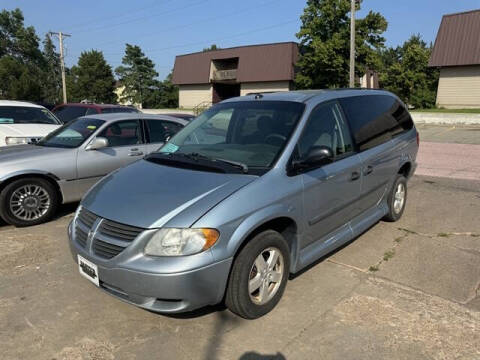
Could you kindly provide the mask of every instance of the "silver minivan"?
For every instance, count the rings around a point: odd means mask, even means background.
[[[183,129],[158,151],[105,177],[90,190],[83,199],[69,227],[70,246],[81,275],[105,291],[124,301],[155,312],[171,313],[184,312],[224,301],[230,310],[244,318],[258,318],[274,308],[283,294],[289,275],[296,273],[328,253],[356,237],[380,220],[395,221],[401,217],[406,203],[408,178],[414,173],[418,148],[418,134],[404,104],[391,93],[375,90],[332,90],[256,94],[227,100],[212,107]]]

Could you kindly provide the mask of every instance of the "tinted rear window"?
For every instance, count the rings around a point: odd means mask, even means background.
[[[72,120],[85,115],[88,109],[87,107],[75,106],[61,106],[54,111],[54,113],[63,123],[67,123]]]
[[[413,122],[410,115],[403,105],[398,100],[392,96],[384,95],[371,95],[367,96],[362,96],[345,98],[339,99],[351,125],[353,136],[357,145],[361,151],[367,150],[388,141],[394,136],[400,134],[413,128]]]

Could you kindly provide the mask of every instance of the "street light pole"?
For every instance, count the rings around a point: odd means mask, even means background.
[[[62,83],[63,99],[63,103],[67,103],[66,81],[65,69],[65,65],[64,58],[65,58],[63,40],[64,37],[70,37],[71,35],[60,32],[50,32],[50,34],[57,35],[59,39],[60,55],[60,63],[61,69]]]
[[[355,19],[356,5],[357,1],[355,0],[351,0],[351,27],[350,50],[350,75],[349,84],[350,88],[351,88],[355,87],[355,33],[356,29],[355,24]]]

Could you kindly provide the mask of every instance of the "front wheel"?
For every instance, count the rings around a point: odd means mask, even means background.
[[[228,308],[237,315],[247,319],[259,318],[269,312],[276,306],[283,294],[288,277],[290,264],[289,248],[284,238],[277,232],[270,229],[255,236],[241,251],[234,262],[227,289],[225,302]]]
[[[30,226],[40,224],[49,220],[55,212],[58,202],[58,197],[56,189],[46,180],[39,178],[25,178],[14,181],[6,186],[0,194],[0,216],[8,223],[15,226],[20,227]]]
[[[384,220],[392,222],[398,221],[401,217],[404,211],[406,205],[407,195],[407,180],[404,175],[399,174],[396,178],[393,185],[391,192],[388,198],[389,211],[385,217]]]

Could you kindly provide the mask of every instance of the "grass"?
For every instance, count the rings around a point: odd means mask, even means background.
[[[378,265],[374,265],[369,267],[369,271],[374,272],[375,272],[379,270],[379,266]]]
[[[448,238],[450,235],[446,233],[438,233],[437,236],[439,237],[443,237]]]
[[[390,250],[385,252],[383,258],[384,261],[388,261],[389,259],[393,258],[393,257],[395,254],[395,250],[393,249]]]
[[[402,237],[399,237],[394,240],[396,243],[400,243],[404,238],[404,236],[400,236]]]
[[[398,228],[398,230],[403,231],[409,234],[417,234],[417,232],[415,232],[415,231],[404,228]]]
[[[452,109],[436,108],[432,108],[430,109],[414,109],[410,111],[412,112],[433,113],[452,113],[459,114],[457,113],[466,114],[480,114],[480,109]]]

